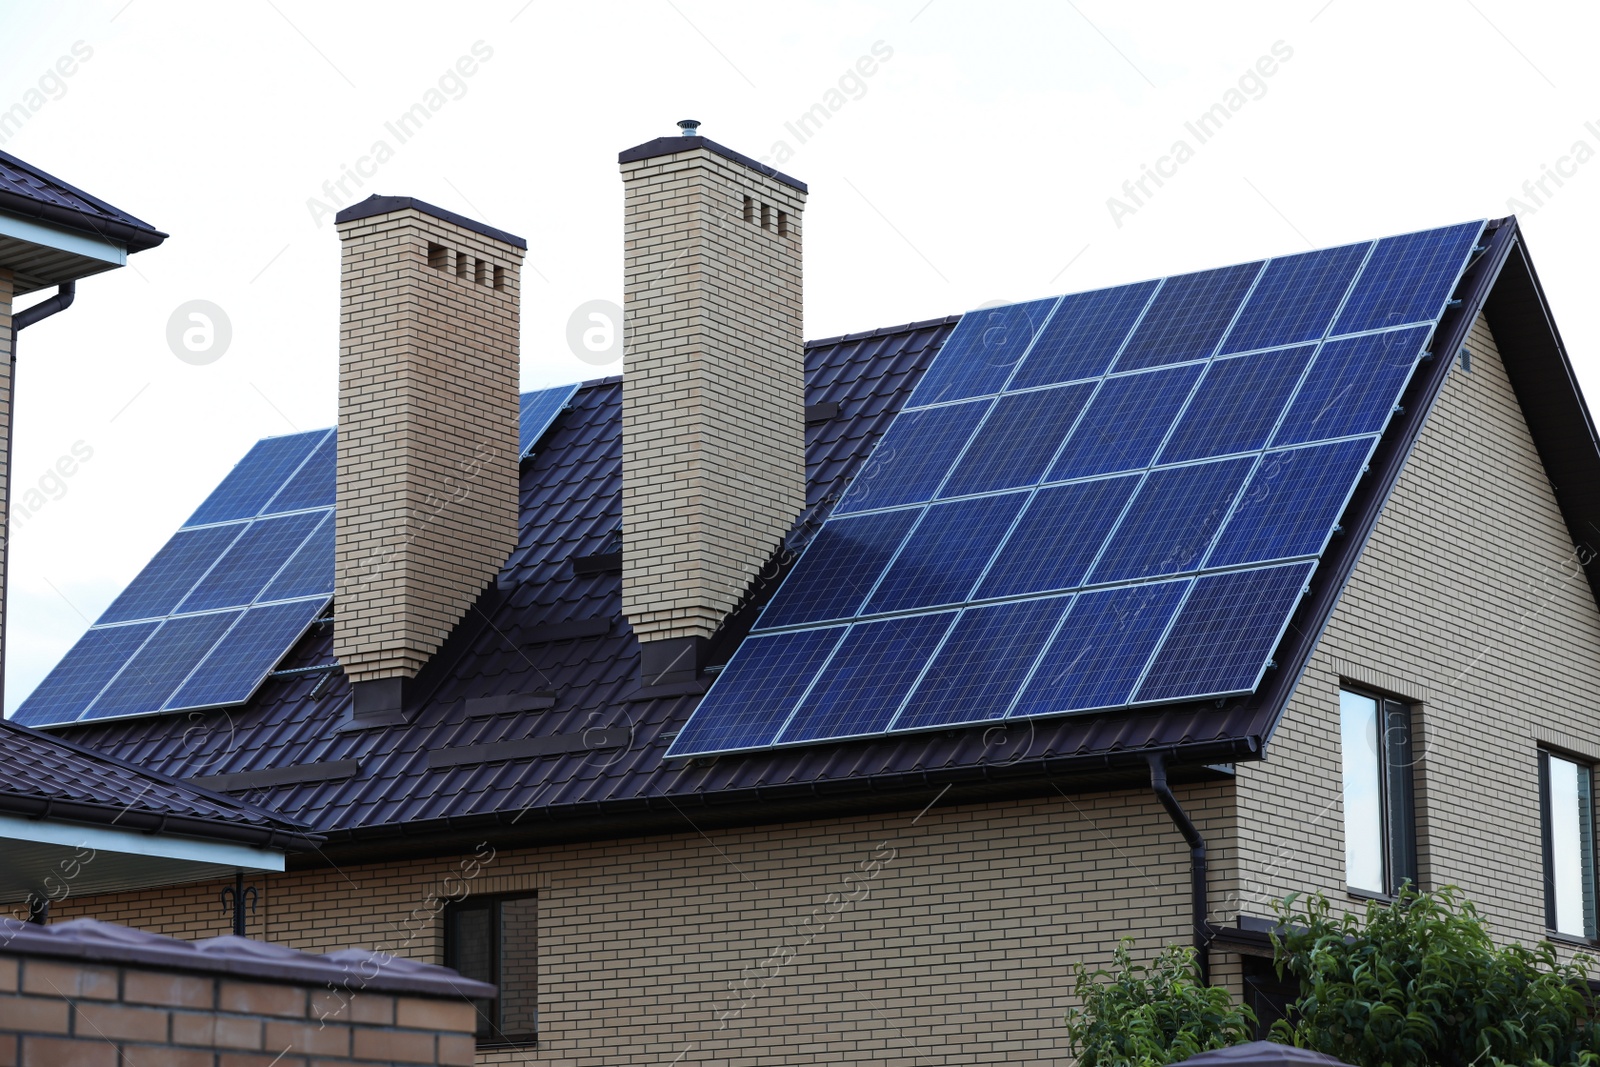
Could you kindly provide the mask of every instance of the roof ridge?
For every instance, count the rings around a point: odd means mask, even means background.
[[[806,349],[878,337],[899,335],[956,323],[963,317],[960,313],[941,317],[915,321],[901,325],[877,328],[872,330],[809,340],[804,343]]]

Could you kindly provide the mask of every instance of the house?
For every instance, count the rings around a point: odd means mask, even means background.
[[[313,954],[356,942],[495,982],[498,997],[480,1002],[479,1063],[1066,1061],[1061,1026],[1075,962],[1105,962],[1117,940],[1195,943],[1213,981],[1270,1010],[1267,923],[1282,896],[1322,891],[1341,908],[1389,898],[1404,883],[1462,886],[1505,940],[1594,944],[1593,764],[1600,759],[1600,620],[1595,597],[1600,464],[1593,427],[1514,218],[1475,223],[807,343],[801,333],[804,184],[699,135],[695,127],[620,153],[626,208],[627,373],[552,394],[517,395],[520,238],[407,197],[375,197],[343,211],[339,427],[259,443],[22,708],[16,718],[79,744],[307,824],[325,841],[261,876],[252,936]],[[213,883],[70,898],[55,908],[188,939],[221,933]],[[210,706],[225,724],[197,749],[183,745],[186,715]]]

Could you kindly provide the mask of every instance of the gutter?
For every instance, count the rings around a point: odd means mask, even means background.
[[[1211,933],[1207,919],[1207,845],[1202,835],[1178,802],[1167,781],[1167,756],[1163,753],[1151,753],[1148,758],[1152,791],[1190,847],[1191,898],[1194,948],[1202,985],[1210,985],[1209,945]]]
[[[321,835],[276,827],[230,824],[196,817],[135,810],[130,808],[55,799],[0,794],[0,813],[36,819],[70,822],[164,835],[173,835],[215,842],[242,843],[273,850],[306,851],[315,849],[323,840]]]
[[[18,336],[22,330],[69,308],[75,300],[75,281],[70,280],[60,284],[56,294],[13,315],[10,342],[10,384],[8,408],[12,415],[4,443],[2,461],[5,474],[5,486],[0,501],[0,541],[6,549],[0,559],[0,708],[3,708],[5,677],[6,631],[9,620],[8,607],[8,585],[10,557],[9,528],[11,489],[15,479],[12,468],[13,441],[16,431],[16,391]]]

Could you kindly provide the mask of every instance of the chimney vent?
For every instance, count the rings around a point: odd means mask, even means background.
[[[518,539],[519,280],[524,240],[411,198],[373,196],[336,216],[342,249],[341,289],[339,443],[337,475],[335,652],[352,683],[357,724],[402,721],[407,686],[498,571]]]
[[[698,128],[700,124],[699,120],[686,119],[678,121],[677,125],[682,131],[681,135],[687,137],[698,136]]]
[[[648,686],[694,681],[706,646],[802,510],[805,502],[804,367],[802,324],[801,218],[807,192],[804,184],[701,136],[661,138],[620,154],[625,190],[625,372],[623,386],[623,608],[641,645],[642,683]],[[690,135],[697,122],[679,123]]]

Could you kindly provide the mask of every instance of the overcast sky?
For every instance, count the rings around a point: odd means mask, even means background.
[[[105,4],[0,4],[0,108],[28,111],[0,147],[170,232],[164,246],[80,285],[77,305],[22,336],[14,474],[19,495],[76,448],[93,452],[36,512],[13,520],[6,705],[13,708],[258,437],[333,424],[336,410],[337,241],[328,212],[372,192],[417,196],[525,237],[522,380],[526,388],[616,373],[568,350],[568,318],[589,300],[621,301],[622,200],[615,153],[699,118],[706,135],[806,180],[806,336],[819,337],[1476,218],[1518,212],[1582,382],[1600,390],[1600,310],[1589,296],[1600,207],[1600,77],[1590,54],[1597,30],[1590,5],[1349,0],[1239,4],[898,0],[770,5],[706,0],[341,4],[288,0],[196,4],[111,0]],[[172,312],[192,299],[214,302],[232,324],[228,350],[206,366],[177,359],[166,340]],[[402,143],[385,126],[419,102],[434,109],[422,131]],[[1189,126],[1220,103],[1228,116],[1203,142]],[[798,120],[820,104],[825,113],[801,139]]]

